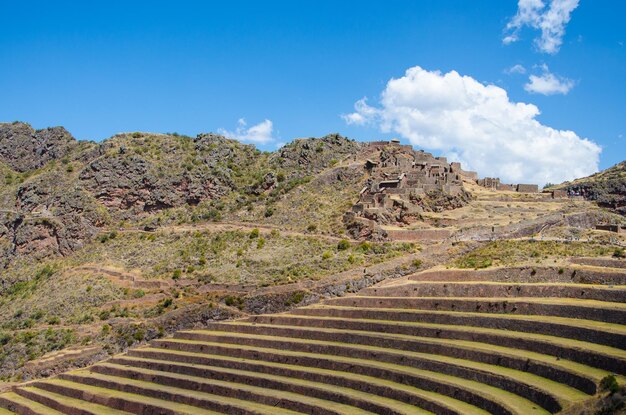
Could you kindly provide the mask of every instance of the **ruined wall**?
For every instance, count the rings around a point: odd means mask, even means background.
[[[389,239],[396,241],[413,241],[436,240],[442,240],[451,237],[451,231],[446,229],[421,229],[417,230],[386,230]]]
[[[414,275],[411,280],[430,281],[491,281],[525,283],[552,282],[563,282],[593,284],[616,284],[620,285],[626,283],[626,272],[612,272],[583,269],[571,267],[542,267],[520,266],[522,267],[494,268],[477,270],[467,269],[453,269],[425,271]]]
[[[539,192],[538,185],[534,184],[518,184],[517,186],[517,190],[518,192],[527,193],[535,193]]]

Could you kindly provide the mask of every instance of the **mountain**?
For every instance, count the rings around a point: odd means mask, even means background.
[[[621,218],[589,202],[552,199],[548,194],[519,192],[510,187],[500,190],[480,185],[475,172],[464,172],[459,164],[393,141],[362,143],[333,133],[322,137],[297,139],[273,152],[263,152],[252,146],[211,133],[190,137],[177,134],[134,132],[116,135],[101,142],[78,141],[63,127],[36,130],[26,123],[0,123],[0,381],[26,379],[52,374],[71,367],[84,365],[139,343],[182,329],[201,327],[209,321],[280,310],[356,291],[386,278],[406,276],[422,266],[457,265],[451,260],[492,239],[537,237],[570,241],[579,238],[600,220]],[[512,256],[539,258],[530,245],[521,250],[516,241],[503,256],[501,246],[458,261],[480,268]],[[565,246],[565,252],[605,254],[612,249],[611,235],[587,232],[588,244]]]

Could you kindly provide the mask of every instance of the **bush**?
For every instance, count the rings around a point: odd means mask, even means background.
[[[289,307],[289,306],[298,304],[303,301],[304,297],[306,293],[303,291],[294,291],[285,302],[285,306]]]
[[[422,264],[422,260],[418,259],[416,259],[412,261],[412,263],[413,267],[418,268],[420,268]]]
[[[272,207],[267,207],[264,213],[264,217],[268,218],[272,216],[274,213],[274,211]]]
[[[47,323],[50,325],[56,325],[60,324],[60,318],[57,316],[52,316],[47,319]]]
[[[235,307],[241,310],[244,306],[244,301],[241,297],[231,296],[229,295],[224,298],[224,302],[226,306]]]
[[[182,270],[178,269],[177,269],[175,270],[174,270],[172,275],[172,279],[176,280],[180,278],[182,275]]]
[[[372,248],[371,243],[370,243],[367,241],[362,241],[356,248],[356,250],[365,254],[366,253],[368,253],[371,249]]]
[[[615,393],[619,390],[619,386],[617,380],[615,376],[611,374],[604,377],[600,382],[600,389],[603,391],[607,391],[611,393]]]
[[[259,238],[260,232],[258,228],[253,228],[249,235],[250,240],[251,239]]]
[[[324,251],[322,255],[322,259],[325,260],[327,260],[331,258],[332,257],[332,253],[329,251]]]
[[[264,247],[266,240],[263,238],[259,238],[257,244],[257,249],[262,249]]]
[[[614,250],[613,257],[618,258],[626,258],[626,248],[617,248]]]
[[[349,240],[343,239],[339,241],[337,245],[337,249],[341,251],[343,250],[347,250],[350,246]]]
[[[141,298],[145,296],[145,292],[141,289],[139,289],[134,291],[133,296],[135,298]]]
[[[313,224],[309,224],[306,229],[306,231],[311,233],[316,231],[317,229],[317,225]]]

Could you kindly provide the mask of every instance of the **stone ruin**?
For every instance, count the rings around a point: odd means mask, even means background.
[[[461,164],[457,162],[448,163],[446,157],[436,157],[422,150],[414,150],[411,145],[401,145],[397,138],[390,141],[370,142],[364,150],[363,156],[365,169],[370,177],[360,192],[358,201],[353,205],[351,211],[345,214],[344,221],[352,234],[358,238],[391,239],[421,239],[422,233],[438,231],[437,235],[427,234],[427,238],[441,239],[443,229],[394,229],[388,226],[383,230],[380,225],[404,226],[421,220],[421,214],[426,211],[439,211],[458,208],[468,203],[471,197],[463,187],[463,182],[474,183],[493,190],[538,193],[538,186],[526,184],[509,185],[501,183],[499,178],[489,178],[479,179],[476,172],[463,170]],[[407,232],[419,233],[419,235],[408,235]],[[403,235],[391,235],[394,231]]]
[[[476,180],[477,184],[485,188],[497,191],[508,191],[524,193],[538,193],[539,191],[538,185],[534,184],[506,184],[501,182],[499,178],[484,177],[486,178]]]
[[[435,157],[431,154],[423,151],[416,151],[409,145],[400,145],[398,140],[373,142],[368,145],[367,152],[368,159],[364,162],[364,168],[369,172],[369,178],[365,187],[361,190],[358,202],[353,205],[349,220],[358,217],[365,218],[380,223],[392,223],[398,219],[395,213],[399,212],[403,218],[418,218],[420,213],[425,210],[424,204],[418,203],[420,199],[434,193],[454,198],[465,193],[463,186],[463,179],[476,181],[477,173],[462,170],[460,163],[448,163],[446,157]]]

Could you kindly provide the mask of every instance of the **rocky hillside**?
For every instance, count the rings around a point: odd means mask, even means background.
[[[202,134],[194,138],[173,134],[130,133],[117,135],[100,143],[76,141],[63,127],[34,130],[29,124],[17,123],[0,124],[0,174],[4,175],[0,187],[0,267],[16,259],[37,259],[57,255],[68,255],[110,227],[138,226],[153,229],[165,224],[234,217],[240,212],[261,212],[261,217],[269,218],[277,202],[287,193],[313,179],[316,174],[337,163],[340,158],[356,154],[362,145],[336,134],[320,138],[296,140],[271,154],[215,134]]]
[[[596,201],[599,206],[610,209],[622,215],[626,216],[626,160],[605,170],[585,178],[578,179],[574,181],[561,184],[557,187],[566,189],[570,195],[579,195],[583,196],[588,200]]]
[[[353,210],[364,188],[373,181],[403,180],[402,169],[424,160],[444,169],[431,180],[438,190],[426,189],[419,198],[413,197],[414,177],[407,175],[406,187],[395,189],[389,208],[401,221],[394,220],[397,229],[459,231],[463,241],[492,238],[500,228],[515,231],[522,225],[543,231],[548,220],[600,208],[584,201],[544,200],[542,195],[496,194],[481,190],[460,176],[447,161],[401,146],[389,154],[384,150],[390,143],[367,145],[333,134],[318,138],[297,139],[272,153],[214,134],[201,134],[196,137],[138,132],[119,134],[101,142],[78,141],[62,127],[36,130],[24,123],[0,124],[0,383],[46,375],[75,364],[82,365],[135,344],[184,328],[199,327],[209,321],[249,313],[272,312],[354,291],[391,276],[405,275],[426,264],[432,265],[471,249],[474,242],[459,242],[388,238],[382,230],[378,239],[364,234],[353,240],[344,214]],[[377,177],[367,165],[377,160],[383,164]],[[410,207],[416,209],[410,218],[403,209]]]

